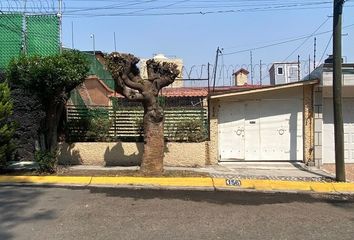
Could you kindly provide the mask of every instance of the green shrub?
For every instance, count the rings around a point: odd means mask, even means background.
[[[87,130],[86,135],[89,140],[93,140],[106,141],[109,136],[109,131],[112,125],[112,121],[109,116],[109,112],[107,109],[101,108],[91,108],[93,109],[89,109],[86,119],[88,126],[87,124],[88,129]]]
[[[42,173],[54,173],[57,163],[57,157],[55,152],[42,151],[39,151],[35,152],[35,160],[38,164],[39,168],[38,171]]]
[[[206,130],[204,126],[203,121],[199,120],[192,119],[188,119],[178,123],[176,127],[176,139],[177,141],[190,142],[200,142],[206,140]]]
[[[15,127],[13,122],[10,122],[9,118],[12,114],[13,107],[12,103],[10,99],[10,91],[7,85],[7,83],[3,82],[5,83],[0,83],[0,167],[4,166],[9,158],[10,158],[11,153],[14,148],[11,140],[13,135],[15,131]]]

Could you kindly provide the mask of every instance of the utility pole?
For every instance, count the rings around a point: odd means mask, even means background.
[[[63,43],[62,38],[63,34],[62,33],[62,7],[63,2],[62,1],[64,0],[58,0],[59,7],[57,17],[58,15],[59,21],[59,25],[60,41],[60,54],[62,51],[62,41]]]
[[[116,34],[114,31],[114,48],[116,53],[117,49],[116,46],[117,48],[116,43]]]
[[[24,39],[22,52],[26,55],[27,55],[27,25],[26,21],[27,22],[26,18],[27,12],[26,14],[27,8],[27,0],[25,0],[24,3],[24,8],[23,17],[23,21],[22,19],[23,26],[21,30],[23,31],[23,37]]]
[[[93,50],[94,64],[96,68],[97,66],[96,51],[95,44],[95,34],[91,34],[90,37],[91,39],[92,37],[93,43],[92,41],[93,45]]]
[[[344,152],[344,131],[343,126],[342,103],[342,48],[341,44],[342,40],[342,15],[344,0],[334,0],[334,4],[333,25],[333,101],[334,123],[334,130],[335,152],[336,178],[337,181],[344,182],[346,181],[345,173]]]
[[[72,34],[71,32],[72,38],[72,49],[74,49],[74,25],[72,20],[71,25],[71,30]]]
[[[311,77],[311,55],[309,55],[309,59],[308,70],[309,74],[308,75],[308,80],[312,79],[311,78],[310,75]]]
[[[314,56],[313,65],[313,69],[317,68],[316,67],[316,52],[317,48],[316,50],[317,44],[317,40],[315,36],[314,41]]]
[[[251,50],[250,53],[250,62],[251,72],[250,70],[251,76],[251,85],[253,85],[253,55]]]
[[[298,81],[300,81],[300,55],[298,55]]]
[[[216,79],[217,69],[218,63],[219,53],[221,53],[221,51],[219,47],[218,47],[216,51],[216,55],[214,68],[213,79],[213,93],[215,90]]]
[[[262,85],[262,60],[260,60],[260,85]]]

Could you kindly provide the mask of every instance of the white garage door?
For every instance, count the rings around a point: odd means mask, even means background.
[[[298,99],[287,99],[285,100],[268,100],[237,102],[225,102],[220,105],[219,118],[219,155],[220,161],[236,161],[240,160],[247,161],[302,161],[302,102]]]
[[[334,146],[334,136],[333,113],[333,101],[331,98],[327,98],[324,100],[323,119],[323,133],[322,137],[323,143],[323,154],[322,152],[323,159],[323,163],[335,163]],[[344,135],[345,163],[354,163],[354,98],[344,98],[343,103],[343,113],[344,131]]]

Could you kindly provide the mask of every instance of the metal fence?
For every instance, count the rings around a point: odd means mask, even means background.
[[[88,107],[71,105],[67,107],[66,136],[67,141],[71,142],[86,141],[143,141],[143,111],[142,107],[124,107],[116,108],[112,107],[92,106]],[[205,107],[176,107],[174,108],[165,108],[164,136],[166,141],[196,142],[205,141],[208,137],[208,113]]]
[[[59,17],[56,15],[27,15],[23,13],[6,13],[0,12],[0,69],[6,68],[10,61],[14,58],[19,57],[21,53],[32,55],[30,56],[37,55],[46,56],[56,54],[60,52],[60,34]]]
[[[18,14],[0,14],[0,69],[6,67],[12,58],[19,56],[22,50],[23,37],[22,26],[22,16]]]
[[[59,23],[59,18],[55,15],[30,15],[26,17],[26,47],[28,55],[35,55],[46,56],[56,54],[60,52],[60,46]]]

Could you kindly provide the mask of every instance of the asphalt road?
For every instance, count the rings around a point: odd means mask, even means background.
[[[119,240],[142,239],[167,240],[179,239],[280,239],[354,239],[354,197],[345,196],[290,194],[278,193],[270,194],[250,192],[218,192],[141,190],[110,188],[58,188],[7,186],[0,186],[0,239],[34,239],[39,240],[76,239],[115,239]]]

